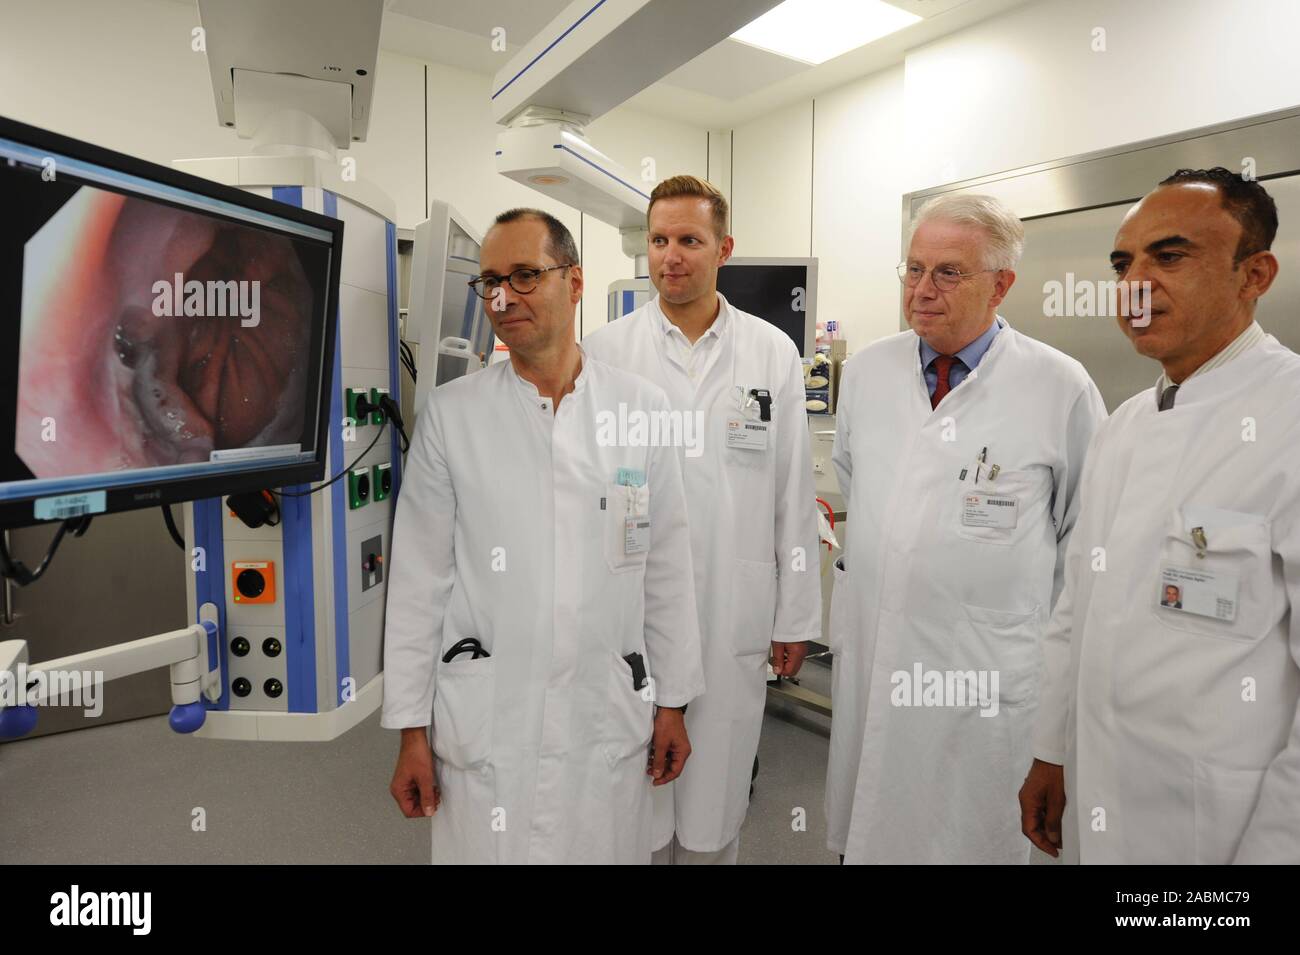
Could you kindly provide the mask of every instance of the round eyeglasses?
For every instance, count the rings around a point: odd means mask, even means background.
[[[503,282],[508,282],[509,286],[518,294],[525,295],[535,290],[538,286],[544,273],[560,269],[571,268],[572,263],[543,268],[518,268],[505,277],[490,275],[477,277],[468,281],[468,285],[483,299],[491,299]]]

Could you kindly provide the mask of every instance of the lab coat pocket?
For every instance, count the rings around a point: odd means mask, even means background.
[[[1194,863],[1199,864],[1231,864],[1258,801],[1265,774],[1265,770],[1226,769],[1196,760],[1193,781],[1195,825]]]
[[[632,487],[611,483],[606,488],[606,510],[602,517],[605,523],[604,542],[605,557],[610,571],[616,573],[644,570],[653,530],[649,525],[649,487]],[[641,526],[630,533],[626,521],[633,517],[642,518]]]
[[[446,663],[439,663],[436,680],[433,711],[433,750],[440,760],[461,770],[478,770],[488,763],[490,755],[495,691],[494,657],[474,659],[459,659]]]
[[[848,591],[848,574],[843,564],[845,556],[839,556],[832,564],[832,589],[828,622],[828,644],[833,656],[838,656],[848,632],[852,606],[852,596]]]
[[[732,578],[732,595],[733,647],[736,655],[763,653],[768,655],[773,635],[777,595],[776,563],[735,559]]]
[[[955,495],[956,507],[953,521],[956,533],[960,538],[985,544],[1010,545],[1023,538],[1025,531],[1041,511],[1047,478],[1046,469],[1026,468],[1001,472],[994,480],[964,481]],[[981,473],[986,476],[988,468],[983,468]]]
[[[633,672],[631,666],[616,653],[610,650],[610,664],[607,669],[606,705],[601,736],[601,743],[605,756],[611,767],[634,755],[645,759],[653,730],[653,705],[649,683],[640,690],[633,687]]]
[[[1171,629],[1234,641],[1253,642],[1262,638],[1276,622],[1274,613],[1275,593],[1281,583],[1273,580],[1271,525],[1265,517],[1224,511],[1208,512],[1210,517],[1179,511],[1172,517],[1160,555],[1159,565],[1151,570],[1151,585],[1145,599],[1150,601],[1151,611],[1162,625]],[[1235,611],[1229,620],[1161,605],[1165,585],[1164,572],[1166,568],[1178,568],[1199,575],[1209,575],[1211,582],[1200,585],[1213,594],[1224,595],[1234,591],[1231,582],[1235,581]],[[1192,526],[1202,529],[1204,536],[1200,549],[1194,540]],[[1182,602],[1190,605],[1193,595],[1187,594]]]
[[[973,639],[967,650],[959,637],[955,648],[956,664],[960,670],[988,671],[980,684],[988,688],[989,693],[1000,705],[1017,706],[1036,701],[1041,650],[1039,644],[1042,627],[1039,606],[1027,613],[997,610],[966,604],[962,604]]]

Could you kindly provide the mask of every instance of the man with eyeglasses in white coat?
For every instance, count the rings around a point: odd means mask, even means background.
[[[484,298],[495,333],[510,349],[510,360],[435,388],[417,420],[395,518],[386,611],[383,726],[403,731],[391,793],[408,818],[432,817],[432,854],[436,863],[650,863],[652,790],[669,784],[681,772],[690,749],[682,711],[703,689],[688,526],[677,450],[669,445],[603,439],[600,412],[622,405],[644,414],[667,414],[667,398],[654,384],[585,356],[575,340],[575,314],[584,286],[576,246],[564,224],[539,209],[514,209],[499,216],[482,243],[479,277],[471,283]]]
[[[1031,768],[1020,794],[1024,834],[1049,855],[1087,864],[1300,864],[1300,381],[1300,358],[1255,322],[1256,307],[1280,270],[1271,246],[1279,224],[1276,205],[1264,186],[1222,167],[1205,170],[1179,169],[1128,211],[1116,236],[1111,261],[1119,281],[1150,286],[1149,316],[1118,322],[1136,351],[1163,366],[1157,385],[1124,402],[1098,433],[1083,480],[1081,513],[1067,560],[1067,584],[1045,640],[1046,666]]]
[[[655,790],[655,864],[735,864],[764,713],[769,654],[777,675],[796,675],[812,639],[819,637],[821,611],[816,502],[801,360],[794,343],[776,327],[734,307],[717,291],[717,272],[731,254],[726,200],[712,184],[691,176],[675,176],[655,186],[647,213],[650,278],[658,294],[643,307],[583,338],[592,356],[644,376],[666,390],[673,410],[702,423],[698,453],[682,452],[707,690],[686,712],[693,752],[691,766],[671,785]]]
[[[1060,586],[1063,557],[1078,512],[1077,489],[1089,440],[1106,413],[1099,392],[1079,362],[1014,330],[996,310],[1013,284],[1024,231],[1014,214],[989,196],[955,195],[933,199],[917,215],[905,261],[899,267],[908,330],[871,344],[845,363],[832,458],[849,515],[846,552],[836,573],[831,626],[834,712],[827,789],[828,845],[849,863],[1028,863],[1029,856],[1016,815],[1006,804],[1031,762],[1030,735],[1041,657],[1039,641]]]

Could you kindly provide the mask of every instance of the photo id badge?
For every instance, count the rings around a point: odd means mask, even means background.
[[[648,516],[625,517],[625,555],[633,555],[647,552],[650,541],[650,520]]]
[[[1171,610],[1204,616],[1227,622],[1233,622],[1237,612],[1238,578],[1234,575],[1221,572],[1209,572],[1174,566],[1164,566],[1161,572],[1160,588],[1157,598],[1159,606]]]
[[[962,521],[963,526],[1008,529],[1016,528],[1018,517],[1018,499],[1010,496],[971,492],[963,494]]]
[[[751,450],[766,450],[768,441],[768,424],[760,421],[741,418],[732,418],[727,420],[727,447]]]

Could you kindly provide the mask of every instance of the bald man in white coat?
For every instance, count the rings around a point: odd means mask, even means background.
[[[1178,171],[1132,208],[1120,225],[1111,259],[1120,280],[1150,284],[1151,315],[1120,324],[1138,352],[1161,363],[1159,383],[1123,404],[1098,433],[1083,478],[1081,515],[1070,546],[1065,590],[1046,638],[1046,673],[1034,744],[1035,761],[1020,793],[1023,830],[1032,843],[1052,855],[1091,864],[1300,864],[1300,439],[1300,357],[1266,334],[1253,318],[1256,306],[1280,268],[1269,248],[1277,227],[1276,206],[1260,184],[1218,168]],[[1178,601],[1164,596],[1169,586],[1179,588]]]

